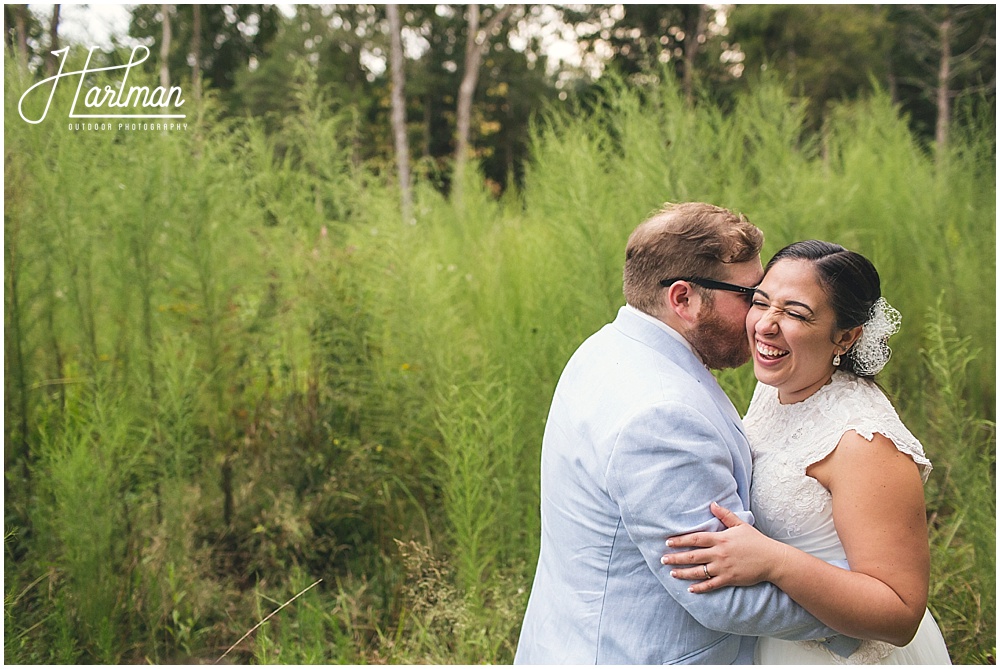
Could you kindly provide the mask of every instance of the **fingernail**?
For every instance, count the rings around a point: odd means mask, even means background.
[[[673,544],[672,540],[669,539],[665,541],[667,547],[672,547],[673,545]]]
[[[662,557],[661,558],[661,564],[665,565],[669,564],[669,560],[668,557],[664,556]]]
[[[688,590],[689,593],[694,593],[694,589],[693,587],[689,587]]]
[[[672,570],[671,569],[670,574],[671,576],[676,578],[676,571]]]

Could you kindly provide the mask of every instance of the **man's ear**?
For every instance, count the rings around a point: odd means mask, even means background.
[[[702,302],[701,296],[692,285],[684,281],[677,281],[669,286],[664,292],[663,305],[667,312],[674,314],[683,321],[690,324],[696,321],[701,308]]]

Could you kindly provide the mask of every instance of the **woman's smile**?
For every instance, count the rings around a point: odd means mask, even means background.
[[[757,339],[755,343],[756,352],[762,363],[766,364],[783,358],[789,354],[789,351],[774,346]]]

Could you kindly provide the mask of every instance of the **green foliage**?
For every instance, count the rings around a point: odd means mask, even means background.
[[[515,453],[514,435],[518,422],[512,406],[512,391],[487,376],[485,380],[448,387],[437,402],[438,410],[437,426],[442,438],[439,452],[443,503],[454,540],[454,560],[460,587],[472,596],[476,595],[482,582],[492,566],[492,558],[505,547],[503,543],[511,534],[501,521],[510,518],[503,500],[508,485],[515,484],[513,457]]]
[[[922,352],[929,383],[923,402],[928,435],[925,445],[934,462],[946,463],[936,471],[929,506],[935,510],[931,529],[935,592],[931,601],[940,620],[962,644],[974,645],[995,627],[996,596],[995,487],[995,422],[975,417],[969,410],[965,399],[969,366],[976,361],[978,352],[970,349],[971,337],[959,337],[953,320],[945,314],[942,295],[928,312],[925,328],[926,347]],[[980,575],[973,588],[962,575],[963,570]]]
[[[132,12],[129,35],[142,40],[152,39],[159,45],[163,31],[164,10],[167,9],[171,27],[171,45],[167,65],[174,81],[192,77],[190,54],[200,52],[202,75],[218,91],[228,98],[238,73],[250,59],[262,59],[275,37],[282,19],[280,11],[274,5],[231,4],[227,5],[207,5],[200,7],[200,34],[195,36],[194,5],[173,5],[168,8],[155,5],[138,5]],[[158,71],[159,63],[150,59],[146,67]],[[195,39],[201,41],[197,48],[194,43]]]
[[[358,161],[358,108],[333,103],[315,72],[303,67],[288,83],[295,94],[279,123],[225,120],[211,94],[191,109],[186,133],[88,133],[21,122],[13,105],[24,82],[12,69],[5,81],[5,220],[6,660],[32,663],[212,661],[269,613],[320,577],[323,581],[252,633],[227,659],[271,663],[506,663],[512,659],[538,547],[538,455],[546,413],[558,375],[576,345],[613,317],[621,303],[622,248],[632,227],[665,201],[707,200],[741,211],[766,231],[768,256],[789,241],[813,236],[841,242],[870,256],[882,272],[884,291],[906,320],[884,380],[936,464],[928,490],[934,560],[931,607],[942,622],[956,662],[982,662],[995,645],[993,494],[995,145],[992,115],[971,115],[949,154],[932,161],[882,94],[836,110],[820,136],[805,133],[805,109],[770,79],[739,96],[730,114],[704,99],[691,106],[667,69],[646,73],[645,84],[607,80],[593,112],[552,113],[534,126],[523,189],[498,199],[471,171],[460,208],[442,196],[428,178],[415,185],[414,225],[401,224],[392,185],[375,164]],[[719,375],[738,406],[745,408],[754,382],[744,368]],[[946,298],[928,313],[927,300],[943,292]],[[52,109],[69,102],[60,88]]]
[[[34,506],[29,525],[38,537],[32,548],[38,552],[40,564],[48,563],[54,574],[59,622],[81,646],[59,661],[89,658],[102,663],[117,663],[128,649],[120,644],[127,628],[126,612],[129,595],[129,569],[132,516],[137,496],[137,465],[146,448],[146,438],[137,427],[122,395],[107,390],[104,379],[98,379],[93,388],[84,386],[69,395],[59,423],[48,421],[39,436],[37,472],[39,502]]]
[[[455,586],[461,578],[449,564],[434,557],[428,548],[413,541],[399,546],[407,577],[402,596],[404,614],[394,636],[385,641],[386,662],[416,664],[511,664],[515,652],[517,633],[527,598],[525,588],[517,585],[515,577],[506,572],[495,572],[489,582],[470,591]]]
[[[811,123],[818,126],[831,102],[857,98],[860,92],[868,90],[872,80],[883,81],[887,79],[889,53],[891,46],[885,9],[871,6],[833,5],[741,5],[735,7],[727,23],[731,28],[731,39],[738,43],[745,56],[744,64],[748,78],[753,78],[765,69],[772,68],[787,75],[795,88],[794,92],[809,99]]]
[[[257,614],[264,623],[254,632],[253,651],[253,662],[261,664],[315,664],[350,663],[352,650],[349,643],[349,639],[334,612],[325,610],[320,597],[314,589],[316,582],[308,583],[300,569],[291,569],[288,582],[294,593],[283,602],[257,593]]]

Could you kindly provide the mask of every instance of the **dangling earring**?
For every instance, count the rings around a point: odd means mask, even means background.
[[[835,367],[839,366],[841,362],[841,357],[839,353],[836,353],[833,358],[832,363]]]

